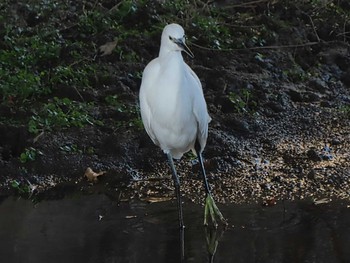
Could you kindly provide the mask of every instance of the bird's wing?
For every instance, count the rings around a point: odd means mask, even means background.
[[[201,146],[201,150],[203,150],[206,144],[206,142],[208,134],[208,124],[211,120],[211,118],[208,113],[207,108],[207,106],[204,97],[201,83],[198,77],[192,69],[186,64],[188,74],[189,73],[190,78],[194,85],[190,85],[193,87],[192,93],[193,91],[193,112],[195,116],[198,123],[198,132],[197,137],[199,142]]]
[[[159,145],[155,135],[151,127],[151,123],[152,115],[150,104],[149,102],[150,100],[149,96],[153,96],[152,88],[154,87],[155,79],[157,78],[160,68],[160,66],[156,58],[149,63],[146,67],[143,72],[142,80],[140,90],[140,107],[142,120],[146,131],[152,140],[156,145]]]

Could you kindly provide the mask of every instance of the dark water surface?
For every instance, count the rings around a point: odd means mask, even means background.
[[[117,204],[104,195],[91,195],[89,196],[73,196],[60,200],[43,201],[37,204],[21,199],[7,198],[0,203],[0,262],[18,263],[63,262],[85,263],[90,262],[180,262],[180,246],[176,206],[173,201],[151,204],[136,202]],[[308,202],[280,202],[275,206],[266,208],[256,205],[234,205],[220,206],[223,213],[229,220],[229,228],[221,235],[213,262],[313,262],[317,263],[350,262],[350,209],[346,203],[336,202],[316,206]],[[185,252],[186,262],[208,262],[206,232],[202,225],[203,217],[203,208],[188,202],[184,202],[185,232]]]

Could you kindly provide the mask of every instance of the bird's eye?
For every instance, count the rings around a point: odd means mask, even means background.
[[[172,42],[173,41],[173,37],[169,36],[169,38]]]

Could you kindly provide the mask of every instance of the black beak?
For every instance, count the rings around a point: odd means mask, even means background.
[[[186,53],[192,58],[194,58],[194,54],[192,52],[183,40],[184,39],[175,39],[174,42]]]

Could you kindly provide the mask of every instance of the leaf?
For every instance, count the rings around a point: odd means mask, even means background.
[[[330,203],[328,202],[332,201],[328,198],[324,198],[320,199],[315,199],[313,203],[315,204],[313,205],[318,205]]]
[[[117,44],[118,40],[115,40],[111,42],[107,42],[106,44],[102,45],[99,47],[99,52],[101,53],[101,57],[102,56],[110,55],[112,53],[115,48]]]
[[[84,176],[88,178],[86,179],[90,182],[96,182],[98,177],[105,174],[106,172],[107,171],[102,171],[97,173],[93,171],[90,167],[88,167],[85,172]]]

